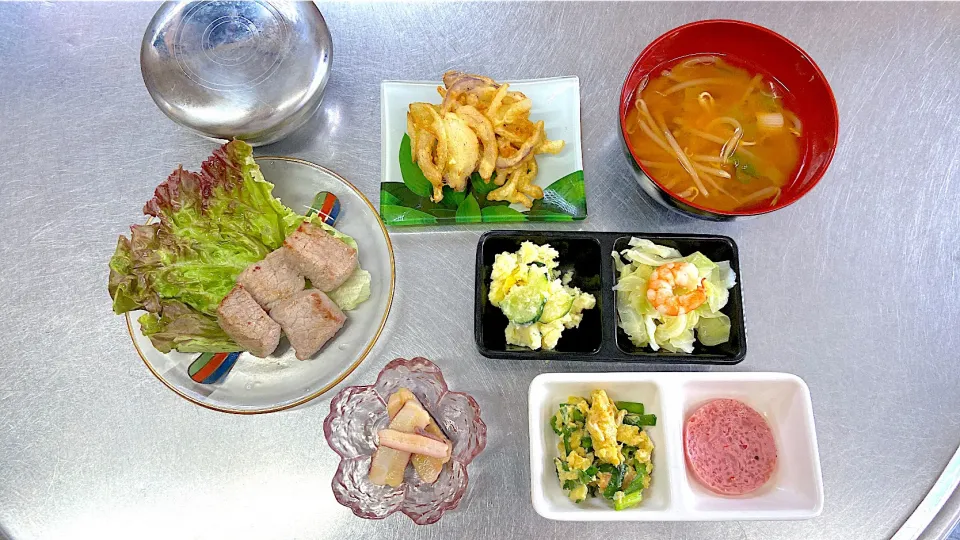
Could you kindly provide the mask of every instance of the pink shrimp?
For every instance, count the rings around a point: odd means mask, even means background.
[[[699,273],[696,266],[688,262],[671,262],[656,268],[650,277],[647,290],[647,298],[655,309],[664,315],[673,316],[683,315],[696,309],[707,300],[706,292],[704,286],[704,279],[699,279]],[[679,295],[678,290],[690,291]]]

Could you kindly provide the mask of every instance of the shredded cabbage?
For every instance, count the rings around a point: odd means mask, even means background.
[[[619,253],[613,252],[614,261],[619,277],[615,287],[619,324],[636,347],[648,347],[655,351],[662,349],[673,352],[693,353],[695,339],[705,346],[717,345],[729,341],[730,331],[730,318],[720,311],[729,301],[729,291],[736,283],[736,273],[732,270],[728,261],[714,262],[699,252],[684,257],[676,249],[656,244],[646,239],[631,238],[628,248]],[[671,262],[687,262],[696,266],[700,278],[705,278],[704,287],[708,300],[692,312],[676,316],[667,316],[657,311],[647,298],[647,286],[651,275],[656,268]]]

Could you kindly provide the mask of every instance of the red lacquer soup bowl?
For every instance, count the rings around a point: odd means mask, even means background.
[[[833,157],[837,145],[839,124],[837,105],[832,91],[823,73],[806,52],[786,38],[766,28],[742,21],[728,20],[708,20],[690,23],[666,32],[645,48],[635,60],[623,85],[619,107],[621,134],[639,183],[647,194],[665,206],[699,218],[715,220],[732,220],[771,212],[792,204],[811,191],[824,175]],[[715,55],[771,79],[788,92],[784,104],[797,115],[803,125],[798,166],[785,184],[776,204],[762,203],[735,210],[720,210],[711,208],[702,201],[692,202],[683,199],[659,182],[653,172],[641,165],[626,130],[626,119],[636,95],[646,80],[658,77],[661,71],[681,58],[702,55]]]

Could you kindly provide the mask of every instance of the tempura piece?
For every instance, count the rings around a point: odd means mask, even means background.
[[[483,147],[483,153],[476,170],[484,180],[489,181],[496,166],[499,151],[496,141],[496,137],[491,122],[475,108],[471,106],[462,106],[457,109],[457,114],[476,134]]]
[[[477,167],[479,159],[480,149],[478,137],[466,122],[456,113],[451,112],[444,115],[443,119],[447,137],[448,157],[443,176],[444,183],[456,191],[465,191],[467,180]]]
[[[535,185],[536,166],[525,165],[538,153],[557,154],[564,148],[564,140],[547,140],[543,121],[533,122],[528,118],[533,101],[521,92],[508,91],[509,84],[499,84],[487,77],[455,71],[449,71],[443,75],[444,86],[437,88],[443,100],[439,106],[421,102],[411,104],[407,117],[407,129],[411,143],[412,160],[419,165],[425,177],[433,186],[432,200],[439,203],[443,197],[443,186],[448,186],[456,191],[464,191],[471,175],[476,171],[485,182],[493,180],[502,188],[488,192],[487,199],[515,202],[531,209],[534,200],[543,198],[543,190]]]

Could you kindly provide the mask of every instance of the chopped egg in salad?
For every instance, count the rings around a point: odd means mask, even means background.
[[[572,281],[572,272],[558,273],[558,252],[548,244],[540,245],[525,241],[516,253],[505,252],[497,255],[492,268],[491,283],[488,299],[495,307],[499,307],[509,321],[505,334],[507,343],[534,349],[554,350],[564,329],[577,328],[583,317],[583,311],[594,308],[596,301],[594,296],[568,284]]]

